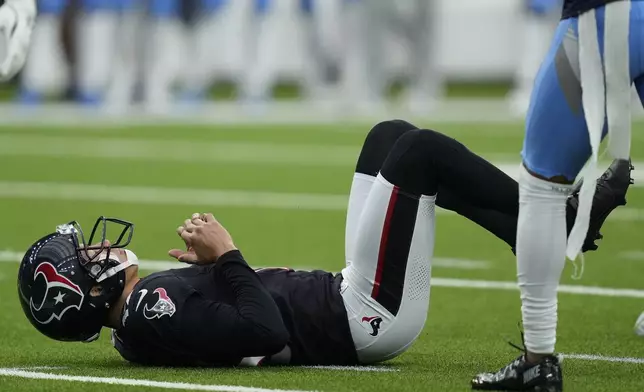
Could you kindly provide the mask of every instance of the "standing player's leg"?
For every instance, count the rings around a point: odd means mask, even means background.
[[[554,354],[557,320],[557,289],[565,263],[567,246],[566,227],[566,201],[572,190],[571,185],[592,153],[586,118],[599,115],[586,109],[589,91],[603,86],[603,78],[598,86],[584,84],[584,97],[582,105],[582,82],[593,74],[580,72],[578,20],[573,18],[562,21],[558,27],[551,47],[537,76],[526,121],[526,133],[523,152],[523,164],[519,178],[520,208],[517,230],[517,274],[521,295],[525,353],[495,374],[489,373],[478,374],[472,381],[473,389],[536,390],[560,391],[562,387],[561,367]],[[597,198],[589,219],[604,222],[599,215],[610,212],[621,200]],[[628,188],[630,171],[628,161],[617,162],[616,187]],[[596,41],[598,37],[603,37],[603,15],[599,15],[596,23],[593,12],[591,26],[599,25],[599,33],[588,41]],[[601,124],[591,124],[592,135],[601,136]],[[603,99],[603,93],[592,98]],[[624,42],[610,42],[622,46]]]

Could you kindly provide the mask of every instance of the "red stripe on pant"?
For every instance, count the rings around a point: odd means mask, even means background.
[[[390,198],[381,236],[378,258],[378,263],[371,296],[373,299],[377,299],[381,282],[387,244],[394,209],[399,192],[399,187],[395,186],[394,185]]]

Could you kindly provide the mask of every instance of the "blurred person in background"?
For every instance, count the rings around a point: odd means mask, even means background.
[[[437,0],[348,0],[345,23],[346,29],[345,36],[350,37],[346,48],[343,80],[344,95],[353,102],[357,102],[368,111],[377,110],[384,102],[388,83],[391,79],[386,66],[388,62],[387,34],[396,34],[403,37],[409,57],[407,90],[405,99],[407,107],[413,112],[426,113],[435,101],[443,96],[443,78],[436,65],[435,46],[438,40],[436,32]]]
[[[19,101],[32,104],[39,103],[48,96],[63,96],[72,90],[74,99],[84,104],[95,105],[103,100],[106,87],[110,83],[114,55],[119,45],[118,37],[120,14],[130,9],[136,0],[39,0],[38,5],[40,11],[34,33],[34,37],[28,61],[21,79],[21,90]],[[70,33],[70,29],[72,34],[66,34],[67,42],[63,41],[64,32]]]
[[[239,69],[245,63],[249,24],[254,1],[248,0],[190,0],[184,2],[184,15],[187,27],[185,32],[186,58],[190,62],[190,66],[181,67],[179,100],[184,103],[202,103],[207,96],[208,90],[215,80],[226,80],[239,84],[242,80]]]
[[[518,116],[524,116],[527,111],[534,81],[536,75],[542,60],[546,53],[558,22],[562,6],[562,0],[525,0],[525,5],[520,22],[523,28],[523,34],[521,40],[521,53],[514,78],[514,86],[508,96],[509,103],[512,113]]]
[[[258,110],[263,113],[263,105],[272,99],[272,90],[277,81],[291,80],[301,85],[307,90],[307,83],[315,78],[314,64],[310,64],[310,58],[294,56],[294,52],[298,49],[303,49],[307,52],[307,42],[306,25],[308,16],[314,11],[314,0],[255,0],[251,19],[249,49],[246,67],[240,89],[242,102],[252,111]]]
[[[303,30],[305,35],[304,46],[304,54],[307,60],[304,67],[302,84],[305,95],[308,99],[315,101],[327,101],[339,98],[339,93],[337,86],[342,55],[342,41],[346,38],[342,31],[342,23],[343,5],[349,0],[304,0],[302,4],[304,13]]]
[[[33,41],[29,51],[29,55],[21,77],[21,90],[18,101],[25,103],[38,103],[45,95],[62,94],[68,85],[69,73],[67,58],[66,60],[60,33],[63,23],[63,17],[70,0],[38,0],[37,7],[39,11],[37,17],[33,32]]]
[[[119,38],[118,33],[121,27],[120,23],[122,13],[130,11],[135,4],[135,0],[81,0],[81,12],[78,14],[76,38],[75,42],[77,63],[76,83],[77,87],[76,94],[77,101],[84,104],[95,105],[103,103],[106,90],[112,78],[115,53],[123,43]]]

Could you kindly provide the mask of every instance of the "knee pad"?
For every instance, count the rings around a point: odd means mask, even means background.
[[[61,15],[65,9],[68,4],[68,0],[39,0],[37,4],[39,14]]]
[[[149,14],[154,17],[165,18],[172,18],[179,17],[182,11],[181,4],[181,0],[151,0],[149,3]]]
[[[358,161],[356,168],[356,172],[374,176],[379,172],[386,158],[396,141],[406,132],[418,128],[413,125],[402,120],[391,120],[381,122],[377,124],[371,129],[364,142]]]

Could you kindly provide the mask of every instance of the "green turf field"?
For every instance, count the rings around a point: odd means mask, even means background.
[[[36,238],[54,230],[55,225],[74,219],[89,227],[100,214],[125,218],[137,224],[132,249],[141,259],[170,261],[165,251],[181,245],[174,229],[193,212],[212,211],[231,233],[253,266],[287,266],[337,271],[343,267],[344,210],[354,162],[369,126],[306,126],[144,127],[74,128],[0,128],[0,288],[0,391],[115,391],[155,390],[152,384],[140,380],[188,384],[162,384],[158,385],[207,390],[256,391],[228,386],[308,391],[467,391],[472,374],[500,367],[519,353],[504,342],[506,337],[518,342],[519,299],[517,291],[499,288],[515,279],[514,257],[507,246],[480,228],[456,215],[438,214],[433,288],[428,323],[419,340],[408,352],[374,371],[281,368],[215,370],[143,368],[126,364],[110,344],[108,330],[96,344],[60,343],[48,340],[33,330],[20,310],[15,285],[18,255]],[[604,226],[605,239],[599,252],[587,255],[585,273],[581,281],[571,280],[572,266],[567,264],[563,279],[564,284],[584,287],[577,293],[560,294],[560,321],[558,350],[565,354],[589,354],[591,359],[566,358],[563,366],[567,391],[642,391],[644,387],[644,339],[633,334],[633,322],[644,309],[644,190],[633,187],[627,206]],[[486,157],[506,164],[517,163],[523,133],[520,124],[425,124],[452,135]],[[108,385],[104,379],[48,380],[40,373],[73,376],[131,379],[140,386]],[[634,161],[644,161],[644,125],[634,128]],[[29,378],[10,376],[8,368],[21,368]],[[589,295],[588,286],[630,290],[595,290],[596,295]],[[471,288],[473,281],[485,281],[489,288]],[[47,365],[58,369],[32,369]]]

